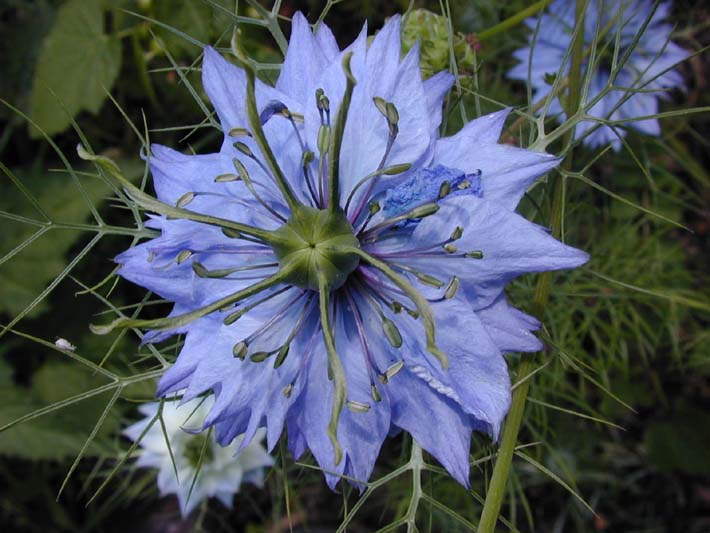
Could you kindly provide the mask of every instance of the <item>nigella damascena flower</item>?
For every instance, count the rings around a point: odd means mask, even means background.
[[[124,430],[124,434],[134,441],[140,440],[140,450],[136,463],[138,467],[158,468],[157,483],[161,496],[172,494],[177,496],[183,518],[188,515],[201,502],[211,497],[217,497],[226,507],[231,508],[234,495],[239,492],[242,482],[248,482],[262,487],[264,478],[264,469],[273,465],[273,459],[260,443],[264,437],[264,431],[260,430],[250,443],[246,443],[241,452],[242,436],[238,437],[225,447],[220,446],[209,432],[196,433],[200,428],[213,403],[214,398],[210,397],[195,399],[181,404],[177,401],[164,401],[161,417],[165,428],[164,433],[160,421],[153,421],[159,409],[160,403],[143,404],[139,409],[145,417]]]
[[[247,60],[236,67],[211,48],[204,49],[203,83],[222,124],[225,139],[218,154],[187,155],[156,145],[149,159],[158,201],[123,180],[127,192],[142,206],[163,215],[149,221],[162,234],[119,255],[120,274],[176,304],[169,318],[150,321],[118,320],[99,332],[118,326],[150,327],[146,340],[154,342],[179,332],[186,335],[179,357],[160,382],[158,395],[184,389],[187,400],[211,390],[217,398],[205,422],[224,445],[242,433],[247,444],[259,427],[266,427],[268,448],[273,449],[286,425],[290,450],[298,457],[310,448],[332,487],[343,473],[357,480],[368,480],[384,438],[401,430],[407,431],[463,484],[468,484],[470,436],[475,429],[496,437],[510,402],[510,382],[503,351],[537,351],[541,344],[531,333],[539,323],[508,305],[503,290],[508,281],[524,273],[575,267],[587,261],[586,254],[561,243],[513,211],[528,185],[559,162],[555,157],[497,143],[507,110],[473,120],[453,137],[439,138],[443,99],[454,79],[446,72],[421,80],[418,46],[400,58],[400,17],[393,17],[368,46],[366,28],[349,48],[340,51],[330,30],[322,24],[314,35],[304,17],[295,15],[289,49],[275,88],[258,82]]]
[[[586,102],[591,102],[613,82],[614,87],[587,111],[589,116],[618,121],[628,120],[628,126],[648,135],[660,135],[660,126],[657,119],[634,120],[658,113],[659,98],[667,98],[667,91],[674,88],[684,89],[683,77],[673,67],[688,57],[688,52],[669,40],[672,26],[663,22],[670,14],[670,2],[662,2],[655,6],[654,0],[589,0],[585,14],[583,36],[585,51],[585,70],[592,45],[597,42],[596,68],[591,77]],[[508,77],[532,83],[535,102],[551,91],[550,75],[557,74],[563,64],[563,76],[569,72],[571,60],[563,61],[572,40],[575,24],[575,2],[567,0],[555,0],[538,22],[537,17],[525,21],[531,31],[530,46],[514,51],[514,57],[521,62],[509,71]],[[602,126],[583,139],[590,147],[597,147],[610,143],[617,151],[622,145],[619,136],[625,136],[625,129]],[[595,125],[595,121],[583,121],[577,125],[576,136],[580,137]],[[554,98],[549,110],[551,114],[564,113],[558,98]],[[612,81],[613,70],[619,71]],[[632,95],[624,99],[629,90]]]

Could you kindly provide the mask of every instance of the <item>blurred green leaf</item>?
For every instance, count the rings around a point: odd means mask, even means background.
[[[15,315],[23,310],[67,264],[65,256],[72,246],[85,232],[57,228],[46,232],[9,260],[0,265],[0,311]],[[28,172],[18,175],[24,185],[55,222],[84,223],[89,215],[89,207],[66,174]],[[3,231],[0,235],[0,258],[27,242],[41,227],[3,219]],[[3,180],[0,189],[0,210],[42,221],[38,214],[19,190]],[[97,203],[110,189],[97,178],[83,178],[82,182],[92,202]],[[45,309],[46,302],[41,302],[32,310],[35,314]]]
[[[70,125],[70,121],[79,111],[86,110],[94,113],[98,112],[106,97],[104,88],[110,89],[117,78],[121,62],[121,45],[118,37],[104,33],[104,20],[101,3],[93,0],[70,0],[58,10],[54,25],[43,43],[35,72],[30,100],[30,115],[50,135],[62,132]],[[39,131],[31,130],[31,135],[39,138]]]
[[[111,393],[66,406],[50,415],[37,418],[10,428],[0,433],[0,455],[19,457],[36,460],[60,460],[74,457],[83,444],[102,412]],[[36,409],[92,389],[104,383],[105,379],[94,376],[84,369],[75,364],[50,362],[42,366],[35,375],[31,389],[14,386],[5,386],[0,389],[0,426],[11,422]],[[118,417],[109,416],[87,451],[88,456],[109,452],[109,437],[119,429]]]
[[[702,410],[691,407],[680,407],[673,415],[670,420],[651,424],[646,431],[644,437],[644,443],[650,460],[660,469],[664,471],[680,470],[688,474],[700,476],[710,474],[710,464],[707,459],[707,453],[710,448],[710,414]]]

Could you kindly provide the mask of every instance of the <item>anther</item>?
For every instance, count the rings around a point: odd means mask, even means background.
[[[374,401],[379,403],[382,399],[382,398],[377,387],[374,383],[371,383],[371,395]]]
[[[182,208],[188,205],[196,197],[196,193],[194,192],[187,192],[179,197],[175,204],[177,208]]]
[[[231,182],[240,180],[240,179],[239,175],[231,173],[224,173],[226,174],[221,174],[216,177],[215,176],[214,182],[218,183]]]
[[[395,348],[400,348],[402,345],[402,338],[400,332],[395,323],[391,320],[383,316],[382,318],[383,324],[383,330],[387,339],[391,346]]]
[[[374,215],[378,213],[381,209],[381,205],[377,202],[370,202],[368,206],[368,208],[370,215]]]
[[[285,386],[282,392],[286,398],[290,398],[293,388],[293,384],[287,384],[289,385]]]
[[[242,238],[242,234],[239,232],[235,230],[228,228],[222,228],[222,232],[225,236],[229,238],[240,239]]]
[[[431,286],[438,289],[446,285],[442,281],[426,273],[416,272],[414,274],[420,282]]]
[[[458,249],[457,248],[454,244],[448,243],[444,245],[443,244],[443,248],[446,253],[451,253],[449,254],[456,253]]]
[[[451,191],[451,185],[449,181],[443,181],[439,189],[438,196],[439,199],[442,199],[446,197]]]
[[[243,361],[246,356],[248,347],[246,342],[241,341],[234,345],[233,350],[233,356]]]
[[[469,258],[478,259],[482,259],[483,257],[483,252],[479,250],[475,251],[471,251],[464,254],[464,257]]]
[[[457,226],[453,231],[450,236],[450,240],[454,241],[460,239],[463,233],[463,227],[459,226]]]
[[[250,360],[253,362],[262,362],[266,360],[272,353],[273,352],[259,351],[254,353],[250,356]]]
[[[243,316],[248,310],[248,308],[244,308],[229,314],[224,318],[223,323],[225,325],[231,325]]]
[[[194,254],[191,250],[182,250],[182,251],[178,253],[175,260],[177,264],[181,264],[182,263],[188,259]]]
[[[387,381],[391,380],[395,375],[401,371],[404,366],[404,362],[401,360],[387,368],[384,375]]]
[[[369,411],[371,407],[367,404],[351,400],[346,400],[346,404],[352,412],[361,413],[365,413]]]
[[[229,130],[228,135],[232,137],[241,137],[246,136],[251,137],[251,134],[248,129],[240,127],[236,127]]]
[[[325,125],[321,125],[318,132],[317,141],[317,146],[319,153],[323,154],[327,152],[330,140],[330,127]]]
[[[290,350],[290,344],[284,344],[279,350],[276,358],[274,362],[273,368],[276,369],[280,367],[284,362]]]
[[[454,298],[459,288],[460,283],[457,277],[453,276],[446,288],[444,294],[444,298],[449,299]]]
[[[234,147],[239,151],[248,157],[254,157],[254,155],[252,151],[245,143],[238,141],[234,143],[233,142]]]

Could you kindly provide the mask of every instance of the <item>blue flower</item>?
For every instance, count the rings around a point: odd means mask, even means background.
[[[599,32],[596,67],[591,77],[586,102],[590,102],[609,86],[617,36],[620,40],[616,58],[619,63],[628,55],[613,83],[616,88],[606,94],[587,111],[589,116],[616,121],[629,121],[628,125],[643,133],[656,136],[660,134],[660,126],[657,119],[634,120],[635,118],[658,114],[659,99],[666,99],[668,90],[675,88],[684,89],[683,77],[673,67],[688,57],[689,53],[669,40],[672,26],[664,21],[670,13],[670,2],[660,2],[654,11],[654,0],[590,0],[584,18],[584,45],[587,52],[594,42],[595,33]],[[569,72],[570,61],[565,62],[564,57],[571,42],[575,25],[575,3],[567,0],[555,0],[539,21],[536,17],[525,21],[531,30],[530,46],[515,51],[513,56],[521,62],[508,72],[509,78],[530,81],[534,90],[534,101],[541,99],[551,91],[550,75],[557,74],[562,65],[562,76]],[[589,147],[598,147],[610,143],[617,151],[622,145],[620,138],[627,134],[624,129],[602,126],[583,139]],[[579,138],[596,125],[595,121],[583,121],[577,125],[575,137]],[[554,98],[549,110],[551,114],[564,113],[558,98]],[[631,96],[624,100],[627,91],[632,91]]]
[[[587,254],[563,244],[513,211],[533,180],[558,165],[557,157],[497,143],[508,110],[474,119],[453,137],[439,138],[443,101],[454,79],[444,72],[422,81],[418,46],[400,58],[400,17],[393,17],[368,45],[366,27],[349,47],[341,52],[329,28],[322,24],[314,34],[302,14],[295,14],[288,53],[275,88],[259,82],[245,58],[236,67],[211,48],[204,49],[203,84],[221,122],[225,139],[218,154],[187,155],[153,144],[149,161],[158,202],[124,181],[127,192],[140,205],[159,214],[148,221],[161,235],[119,255],[120,275],[176,304],[169,318],[154,320],[119,320],[96,331],[129,326],[151,329],[145,339],[154,343],[180,332],[186,335],[179,356],[160,381],[158,396],[185,389],[185,401],[212,390],[216,399],[204,426],[213,426],[218,442],[226,444],[243,433],[245,445],[265,426],[268,449],[273,449],[286,426],[289,448],[296,458],[310,448],[332,488],[343,474],[362,482],[369,478],[385,437],[406,430],[460,482],[468,486],[470,433],[475,429],[496,437],[510,404],[510,380],[503,352],[540,350],[541,344],[532,333],[540,324],[508,304],[503,290],[509,281],[525,273],[576,267],[588,260]]]

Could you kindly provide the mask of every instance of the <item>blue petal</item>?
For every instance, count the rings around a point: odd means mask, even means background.
[[[501,293],[499,297],[489,306],[476,311],[476,314],[486,328],[490,336],[502,352],[533,352],[542,350],[543,345],[537,337],[530,332],[539,329],[540,325],[538,320],[509,305],[506,300],[505,294]]]
[[[437,202],[440,198],[441,187],[445,182],[449,184],[451,196],[473,195],[481,197],[483,193],[479,172],[469,174],[457,169],[438,165],[432,168],[421,167],[408,175],[407,179],[395,187],[387,190],[382,206],[383,215],[390,217],[405,213],[418,206],[428,203]]]
[[[289,45],[277,83],[276,88],[302,104],[314,102],[314,97],[312,84],[333,59],[333,42],[329,37],[327,28],[319,32],[320,37],[314,37],[310,25],[301,12],[296,12],[292,19],[292,27]]]
[[[532,151],[497,143],[508,109],[470,121],[463,129],[453,136],[437,140],[432,164],[437,164],[460,169],[470,174],[477,170],[481,171],[486,198],[497,202],[508,209],[514,209],[524,193],[534,180],[556,166],[560,162],[557,158],[548,154]]]
[[[397,427],[409,432],[416,441],[428,452],[436,458],[457,481],[469,488],[469,458],[471,431],[476,425],[472,419],[464,414],[460,407],[450,399],[439,394],[418,377],[405,368],[394,377],[389,388],[392,405],[392,423]]]

